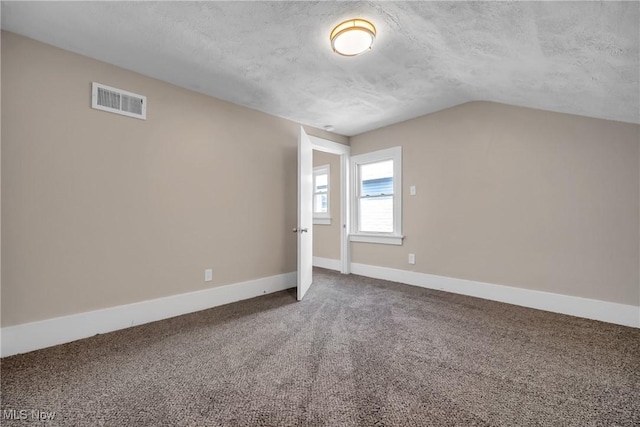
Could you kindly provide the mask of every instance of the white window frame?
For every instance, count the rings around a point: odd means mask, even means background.
[[[331,177],[330,168],[330,164],[314,167],[313,172],[313,224],[326,225],[331,225],[331,212],[330,208],[331,206],[330,202],[331,188],[330,181]],[[327,174],[327,189],[326,193],[327,197],[327,213],[317,212],[315,211],[316,206],[315,205],[316,195],[322,193],[316,193],[316,175]]]
[[[350,160],[351,192],[351,222],[352,228],[349,237],[350,241],[355,242],[377,243],[379,244],[402,245],[404,237],[402,234],[402,147],[398,146],[390,148],[354,156],[352,156]],[[393,232],[363,232],[359,231],[359,199],[361,190],[359,172],[361,165],[380,162],[393,159],[394,176],[393,181],[394,195],[393,199],[394,203],[393,209],[394,217]]]

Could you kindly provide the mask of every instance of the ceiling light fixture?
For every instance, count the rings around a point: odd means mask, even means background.
[[[331,45],[334,51],[339,54],[345,56],[355,56],[361,54],[370,50],[376,35],[376,31],[375,27],[371,22],[361,19],[351,19],[341,23],[334,28],[330,35]]]

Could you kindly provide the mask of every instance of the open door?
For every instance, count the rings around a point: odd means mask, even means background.
[[[298,143],[298,217],[297,228],[293,230],[297,233],[297,299],[301,300],[311,285],[312,281],[312,272],[313,256],[312,249],[313,215],[312,210],[313,180],[312,143],[301,125]]]

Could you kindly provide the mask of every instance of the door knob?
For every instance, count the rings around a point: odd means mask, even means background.
[[[298,229],[297,228],[293,228],[292,232],[293,231],[295,233],[299,232],[298,231]]]

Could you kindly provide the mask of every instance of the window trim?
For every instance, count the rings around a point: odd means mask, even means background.
[[[330,182],[331,178],[330,164],[327,164],[319,166],[313,168],[313,208],[313,224],[324,225],[331,225],[331,210],[330,212],[331,205],[330,201],[331,193],[331,186]],[[327,197],[327,212],[315,212],[315,196],[318,194],[322,194],[315,191],[316,187],[316,175],[327,174],[327,189],[326,193]]]
[[[351,222],[352,228],[348,239],[353,242],[360,242],[395,245],[402,245],[404,237],[402,234],[402,147],[397,146],[386,149],[354,156],[350,158],[351,196]],[[359,199],[360,187],[359,166],[365,164],[381,162],[386,160],[393,160],[394,169],[394,182],[393,186],[394,190],[393,198],[394,204],[393,208],[394,222],[393,232],[363,232],[359,231]]]

